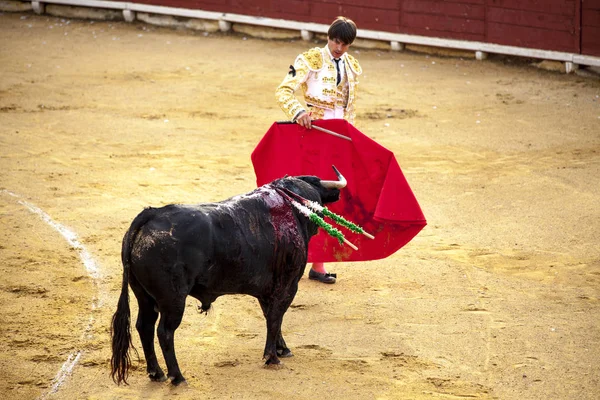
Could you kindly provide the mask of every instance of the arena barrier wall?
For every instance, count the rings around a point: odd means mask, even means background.
[[[311,0],[307,1],[289,0],[274,1],[262,0],[146,0],[134,1],[74,0],[49,0],[45,1],[12,1],[30,6],[38,15],[44,13],[46,5],[59,5],[121,11],[123,19],[132,23],[138,14],[145,14],[212,21],[223,32],[229,31],[236,24],[295,31],[305,40],[311,40],[317,34],[326,34],[330,22],[338,15],[344,15],[355,20],[359,26],[358,39],[377,42],[395,51],[402,51],[408,44],[473,52],[476,59],[483,60],[491,53],[564,62],[564,72],[570,73],[581,65],[600,67],[600,0],[554,0],[542,1],[490,0],[434,1],[399,0],[395,1],[372,0],[368,2],[353,0],[337,2],[330,0]]]

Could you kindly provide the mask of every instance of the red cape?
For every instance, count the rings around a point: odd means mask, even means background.
[[[358,247],[357,251],[339,243],[337,239],[330,236],[322,229],[311,240],[309,247],[309,262],[360,261],[382,259],[396,252],[421,231],[426,224],[425,217],[392,152],[383,147],[359,131],[345,120],[320,120],[314,124],[351,138],[352,142],[314,129],[308,130],[296,124],[284,123],[274,123],[253,151],[251,158],[257,178],[257,185],[261,186],[283,176],[314,175],[326,180],[338,180],[331,166],[336,166],[349,183],[342,191],[340,201],[326,205],[331,211],[362,227],[365,231],[375,236],[374,241],[337,225],[326,217],[326,221],[342,231],[347,239]]]

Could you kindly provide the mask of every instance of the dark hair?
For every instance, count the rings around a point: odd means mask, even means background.
[[[333,21],[328,30],[328,38],[332,40],[337,39],[341,41],[345,44],[352,44],[356,38],[357,30],[356,24],[351,20],[342,16],[339,16]]]

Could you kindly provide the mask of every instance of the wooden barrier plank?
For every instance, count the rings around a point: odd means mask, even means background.
[[[600,0],[584,0],[582,4],[582,9],[595,10],[600,10]]]
[[[425,1],[421,0],[408,0],[404,2],[403,11],[405,13],[415,13],[427,15],[441,15],[457,17],[462,17],[472,19],[479,19],[483,20],[485,17],[485,7],[482,3],[477,5],[454,1],[442,2],[434,0],[429,0]]]
[[[487,42],[520,47],[550,50],[568,52],[575,52],[578,48],[578,36],[575,32],[571,33],[550,30],[532,27],[511,25],[489,22],[486,37]]]
[[[367,8],[363,6],[350,6],[327,3],[312,3],[310,16],[316,22],[329,24],[336,16],[341,15],[345,16],[355,21],[360,29],[365,29],[382,30],[390,32],[397,32],[400,15],[399,11],[381,9]]]
[[[273,18],[290,19],[294,20],[307,21],[309,20],[311,2],[302,0],[287,0],[285,1],[277,1],[273,2],[272,6],[273,13],[269,16]],[[315,22],[314,20],[309,22]]]
[[[432,31],[454,33],[466,33],[478,37],[481,41],[485,32],[485,24],[483,20],[469,19],[451,17],[440,15],[428,15],[407,13],[403,15],[403,28],[410,28],[411,31],[416,31],[427,32]]]
[[[600,27],[600,9],[596,10],[588,9],[587,10],[583,10],[582,17],[582,26]]]
[[[545,13],[567,15],[573,16],[576,8],[576,2],[581,0],[530,0],[526,1],[520,0],[495,0],[487,3],[494,6],[494,7],[506,9],[525,10]]]
[[[531,27],[548,29],[550,30],[571,32],[575,30],[574,19],[570,16],[559,14],[551,14],[536,12],[521,10],[510,10],[493,7],[489,7],[487,11],[487,21],[504,24]]]
[[[595,27],[589,26],[582,30],[582,53],[588,55],[600,57],[600,27]]]
[[[315,3],[331,3],[338,4],[343,3],[343,5],[352,6],[356,6],[364,8],[371,8],[393,10],[399,10],[401,7],[402,0],[367,0],[369,1],[361,0],[310,0],[306,2]],[[286,4],[287,0],[283,1],[279,1]]]

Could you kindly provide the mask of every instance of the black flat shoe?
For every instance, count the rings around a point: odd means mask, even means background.
[[[328,284],[332,284],[336,283],[336,277],[338,276],[334,273],[319,273],[311,269],[309,272],[309,279],[314,280],[320,281],[320,282]]]

